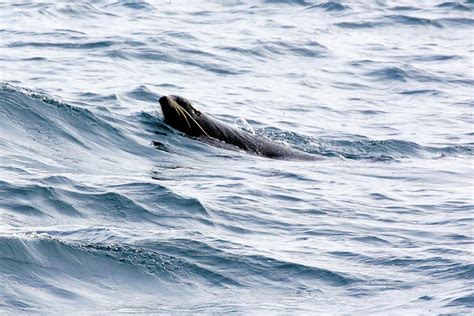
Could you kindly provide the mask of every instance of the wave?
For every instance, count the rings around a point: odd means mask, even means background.
[[[307,152],[322,155],[329,157],[342,157],[348,159],[382,161],[388,161],[409,158],[440,158],[450,156],[455,157],[472,156],[474,152],[472,145],[459,145],[439,147],[424,146],[413,142],[393,139],[385,140],[374,140],[366,139],[360,136],[350,139],[316,138],[295,134],[296,133],[282,131],[274,128],[266,128],[257,132],[261,134],[277,141],[283,142]]]
[[[340,22],[333,24],[336,26],[341,27],[339,28],[354,29],[360,29],[373,28],[385,25],[384,23],[380,22],[372,22],[366,21],[368,22]]]
[[[394,24],[411,25],[411,26],[415,25],[424,26],[433,26],[438,28],[442,28],[442,24],[435,20],[417,17],[412,16],[400,15],[394,15],[393,16],[389,16],[385,17],[388,19]]]
[[[318,4],[312,5],[304,9],[307,9],[305,10],[316,9],[320,9],[326,11],[333,11],[338,12],[343,11],[349,9],[349,6],[341,4],[341,3],[329,1],[330,2],[325,2]]]
[[[33,159],[54,170],[74,169],[83,168],[87,170],[91,167],[89,162],[93,161],[98,165],[102,164],[105,169],[113,170],[113,160],[118,159],[125,159],[140,160],[140,157],[155,156],[156,152],[149,146],[138,143],[128,136],[122,125],[115,124],[113,118],[104,114],[99,115],[83,107],[78,107],[27,89],[17,88],[3,83],[0,87],[0,97],[2,101],[0,105],[0,127],[4,132],[0,136],[2,146],[6,146],[11,150],[10,155],[18,155]]]
[[[399,26],[414,27],[412,26],[426,27],[443,28],[447,26],[470,26],[474,24],[474,20],[469,18],[448,18],[430,19],[405,15],[386,15],[382,19],[370,21],[346,21],[333,24],[341,28],[352,29],[364,29],[384,27],[394,27]]]
[[[471,291],[473,290],[470,288],[465,291],[469,293],[452,300],[446,304],[446,307],[454,307],[452,306],[459,307],[466,307],[470,309],[471,311],[474,307],[474,296]]]
[[[42,293],[62,309],[72,303],[81,310],[86,307],[78,307],[78,302],[87,302],[86,306],[104,307],[101,299],[106,296],[116,304],[127,305],[127,297],[137,290],[140,294],[140,299],[149,304],[151,296],[159,295],[164,301],[159,303],[165,307],[178,297],[186,300],[193,297],[198,298],[207,295],[202,292],[203,287],[207,287],[206,291],[215,293],[228,288],[244,289],[259,288],[263,286],[276,286],[287,287],[288,283],[301,287],[311,287],[317,284],[335,287],[343,287],[360,281],[346,274],[322,268],[274,259],[264,255],[238,255],[223,251],[206,243],[188,239],[148,239],[137,242],[127,243],[122,236],[115,235],[118,231],[96,227],[76,229],[63,229],[56,231],[21,232],[0,236],[0,272],[4,275],[9,275],[7,281],[16,284],[18,292],[5,292],[4,307],[30,311],[34,310],[36,306],[51,308],[48,303],[36,301],[41,298],[28,293],[29,287],[41,287]],[[101,239],[110,240],[105,242],[92,241]],[[111,296],[111,292],[117,292],[117,296]],[[112,242],[119,237],[120,243]]]
[[[303,282],[327,284],[333,286],[345,286],[358,281],[357,279],[346,274],[322,268],[275,259],[267,256],[259,255],[238,255],[221,250],[206,243],[194,240],[184,239],[173,239],[157,243],[150,241],[140,242],[140,246],[148,249],[151,248],[174,257],[179,257],[211,270],[215,271],[222,275],[239,275],[241,271],[246,271],[246,275],[235,281],[234,285],[250,287],[267,284],[271,284],[288,275],[294,276],[294,282]],[[293,282],[291,279],[287,282]],[[256,280],[258,284],[254,284]]]
[[[140,11],[143,10],[150,11],[148,10],[153,10],[155,9],[153,5],[146,1],[140,0],[120,0],[122,1],[117,1],[112,3],[105,6],[107,8],[113,8],[120,7],[128,9],[136,10]]]
[[[436,7],[445,9],[449,9],[463,11],[471,12],[472,11],[470,7],[458,2],[443,2],[443,3],[436,5]]]
[[[116,44],[112,41],[99,41],[97,42],[75,43],[61,43],[39,42],[13,42],[9,44],[9,47],[15,48],[16,47],[40,47],[38,48],[47,47],[45,48],[51,47],[55,48],[74,49],[88,49],[92,50],[100,48],[104,48],[109,47]]]
[[[52,225],[59,224],[65,221],[78,224],[94,219],[100,222],[120,222],[129,224],[138,223],[143,226],[163,227],[174,226],[193,222],[197,225],[213,226],[209,213],[199,200],[181,195],[171,191],[165,187],[152,183],[128,182],[121,184],[95,186],[91,184],[87,185],[63,176],[54,176],[46,178],[30,179],[37,184],[20,185],[5,181],[0,181],[0,194],[11,197],[6,201],[0,201],[0,206],[4,211],[5,218],[12,223],[48,223]]]
[[[65,3],[53,3],[43,4],[42,3],[33,5],[29,4],[25,4],[35,9],[37,8],[37,12],[42,15],[55,19],[69,19],[86,18],[84,17],[90,18],[115,17],[116,15],[112,13],[106,11],[99,8],[94,4],[90,3],[75,3],[71,4]]]
[[[368,76],[374,77],[378,80],[380,79],[387,80],[391,80],[405,82],[409,76],[406,72],[401,69],[397,67],[386,67],[388,68],[384,68],[367,73]]]
[[[53,237],[46,233],[23,233],[0,237],[0,271],[3,277],[2,281],[15,286],[16,292],[5,291],[5,286],[0,284],[0,295],[3,307],[26,312],[41,312],[40,307],[50,312],[58,309],[67,310],[74,304],[76,310],[88,310],[99,307],[106,308],[107,302],[113,301],[120,306],[127,306],[128,297],[132,297],[134,292],[140,292],[140,301],[146,301],[150,304],[157,293],[165,300],[161,304],[181,296],[188,290],[186,284],[177,285],[173,270],[180,270],[180,263],[164,255],[141,251],[137,249],[129,249],[125,246],[118,247],[110,246],[96,246],[92,244],[72,242]],[[31,292],[32,288],[41,290],[41,296]]]
[[[449,78],[443,78],[438,74],[407,65],[404,65],[399,67],[393,66],[380,68],[364,73],[364,75],[372,79],[379,81],[381,80],[389,83],[390,81],[403,83],[411,81],[413,82],[428,83],[448,82],[451,83],[461,83],[469,85],[469,80],[460,80],[455,77]],[[443,60],[447,60],[455,58],[450,56],[428,56],[420,57],[416,56],[414,60],[430,61]]]
[[[225,63],[219,60],[220,58],[214,55],[208,55],[199,50],[194,50],[192,54],[195,58],[190,58],[189,51],[183,52],[181,49],[181,52],[177,54],[170,54],[163,50],[150,49],[145,47],[139,50],[132,51],[130,50],[114,49],[106,52],[107,56],[115,58],[128,59],[148,60],[170,64],[174,64],[190,66],[219,75],[239,75],[247,73],[249,70],[232,68],[231,65]]]
[[[458,26],[470,26],[474,25],[474,19],[470,18],[446,18],[442,19],[437,20],[441,23],[449,25]]]

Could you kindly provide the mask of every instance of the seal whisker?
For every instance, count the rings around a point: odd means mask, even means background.
[[[186,109],[183,109],[183,110],[189,117],[199,128],[206,136],[211,137],[202,127],[189,113]],[[187,119],[186,120],[187,122]]]
[[[203,128],[192,116],[187,110],[183,108],[180,104],[173,100],[171,100],[170,104],[171,104],[173,108],[183,115],[184,119],[185,119],[187,124],[189,128],[191,128],[191,124],[189,123],[188,116],[196,125],[206,136],[211,137]]]
[[[191,128],[191,126],[189,122],[185,113],[183,112],[184,110],[176,101],[172,100],[169,103],[172,108],[179,114],[177,115],[184,117],[185,120],[189,128]]]
[[[180,113],[181,114],[182,114],[189,128],[191,128],[191,125],[188,120],[186,114],[190,115],[185,111],[185,110],[181,108],[177,108],[177,109]]]

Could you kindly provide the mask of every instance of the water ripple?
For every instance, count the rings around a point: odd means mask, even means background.
[[[472,86],[472,1],[429,0],[420,2],[279,0],[259,1],[210,1],[88,0],[79,2],[42,0],[2,2],[0,110],[0,314],[194,314],[468,314],[472,313],[473,177]],[[257,136],[323,157],[319,162],[268,159],[242,152],[219,141],[190,138],[165,124],[158,100],[168,94],[184,95],[204,112],[233,126],[236,118],[247,121]]]

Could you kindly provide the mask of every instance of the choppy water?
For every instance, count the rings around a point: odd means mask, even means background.
[[[75,1],[0,1],[0,78],[0,312],[9,314],[78,311],[93,313],[227,313],[409,314],[472,313],[474,305],[473,272],[473,83],[473,2],[413,1],[170,1],[97,0]],[[164,125],[157,100],[165,94],[180,94],[194,101],[200,109],[230,124],[243,116],[258,133],[327,159],[321,162],[307,162],[272,160],[211,146],[183,136]]]

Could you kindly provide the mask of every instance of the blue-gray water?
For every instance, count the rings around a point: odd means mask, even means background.
[[[58,1],[0,1],[0,314],[37,313],[133,313],[342,314],[470,314],[474,307],[473,270],[473,98],[473,2],[355,0],[338,2],[283,0],[255,1],[154,1],[114,0]],[[186,137],[165,126],[157,100],[168,93],[189,97],[199,109],[233,125],[235,119],[243,116],[258,133],[326,159],[315,162],[273,160],[216,147]]]

